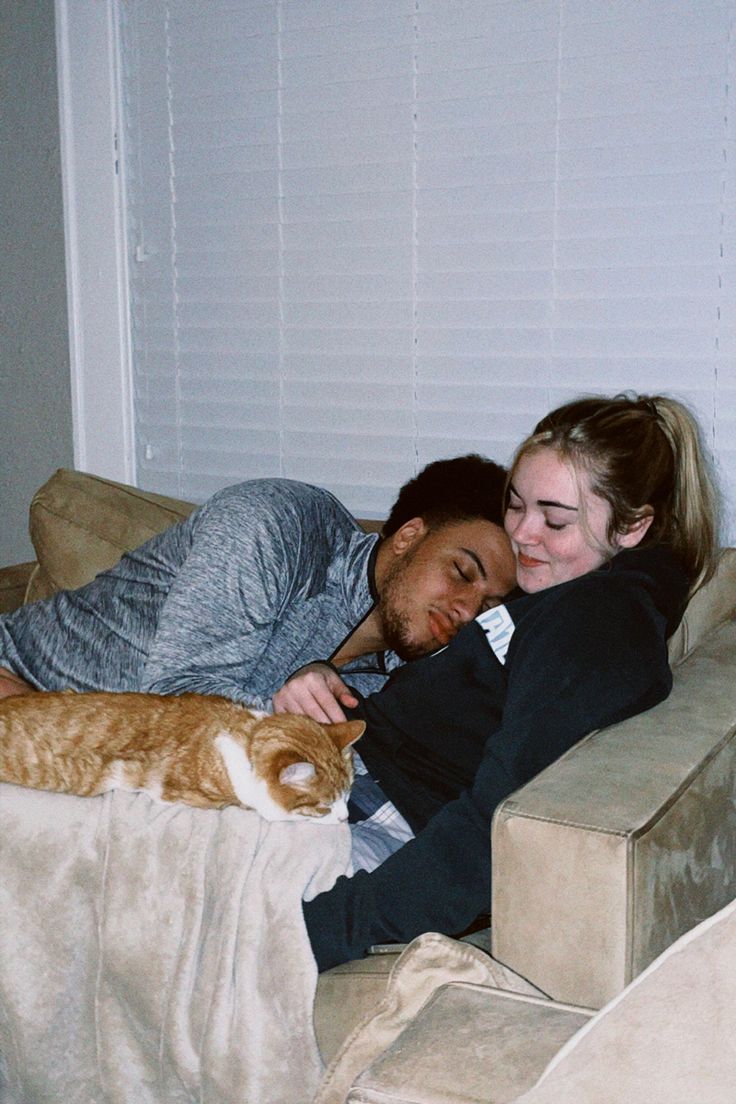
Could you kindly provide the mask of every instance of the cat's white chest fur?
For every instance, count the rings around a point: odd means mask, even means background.
[[[214,744],[221,755],[233,789],[239,801],[244,805],[255,810],[268,821],[303,821],[308,818],[298,812],[289,812],[275,802],[271,796],[266,782],[255,774],[242,746],[228,734],[222,732],[214,740]],[[318,822],[322,824],[344,822],[347,818],[347,805],[344,799],[339,799],[326,816],[319,818]],[[296,764],[307,768],[308,764]]]
[[[268,821],[294,819],[273,801],[264,780],[257,778],[243,748],[229,735],[222,733],[214,738],[214,744],[221,755],[233,789],[239,801],[244,805],[255,810]]]

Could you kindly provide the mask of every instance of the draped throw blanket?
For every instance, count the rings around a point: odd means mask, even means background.
[[[312,1097],[323,1071],[311,1021],[317,973],[302,918],[301,901],[329,887],[349,863],[350,839],[347,825],[266,823],[257,814],[232,807],[217,812],[157,803],[142,794],[116,792],[95,798],[80,798],[0,785],[0,1101],[4,1104],[168,1104],[205,1101],[209,1104],[301,1104]]]

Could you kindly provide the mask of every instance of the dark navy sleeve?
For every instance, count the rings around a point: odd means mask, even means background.
[[[498,803],[592,730],[611,724],[652,706],[668,695],[672,680],[667,663],[664,622],[646,590],[590,577],[589,582],[548,598],[519,621],[506,659],[508,683],[501,724],[483,734],[486,746],[471,788],[441,809],[418,835],[372,872],[338,879],[334,887],[303,906],[312,947],[320,970],[364,954],[371,943],[407,940],[427,930],[452,934],[463,930],[490,906],[490,830],[492,815]],[[454,661],[455,655],[467,650],[467,634],[474,633],[474,647],[487,650],[487,663],[497,662],[477,624],[471,624],[439,655],[434,690],[441,700],[452,694],[457,710],[482,725],[484,686],[476,679],[464,680],[463,665]],[[416,706],[424,721],[444,711],[429,700]],[[402,679],[403,695],[411,694],[411,679]],[[389,698],[383,704],[383,714],[391,711]],[[378,696],[392,692],[391,685]]]

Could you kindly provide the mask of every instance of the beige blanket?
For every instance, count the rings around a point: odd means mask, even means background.
[[[330,886],[349,863],[348,827],[313,824],[267,824],[257,814],[234,808],[213,812],[152,802],[146,795],[119,793],[85,799],[0,785],[0,1101],[4,1104],[133,1104],[203,1101],[207,1104],[289,1104],[311,1099],[322,1071],[311,1020],[317,972],[302,920],[300,901]]]

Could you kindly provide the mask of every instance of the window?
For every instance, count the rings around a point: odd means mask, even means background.
[[[120,18],[137,482],[154,490],[200,500],[220,486],[253,476],[278,474],[327,485],[361,517],[384,514],[399,484],[436,457],[477,449],[503,462],[546,409],[581,392],[630,390],[671,392],[694,406],[730,497],[736,472],[733,264],[730,259],[736,210],[731,92],[733,2],[658,0],[267,0],[257,3],[125,0]]]

